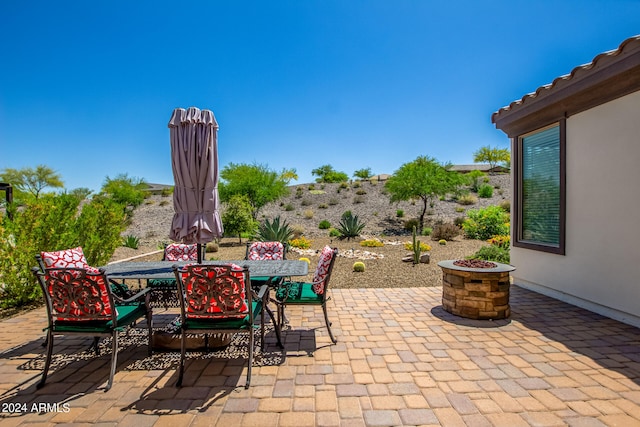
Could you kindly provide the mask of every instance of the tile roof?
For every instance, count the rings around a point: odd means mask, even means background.
[[[603,70],[613,63],[622,60],[624,56],[636,55],[640,56],[640,35],[636,35],[625,40],[616,49],[599,54],[590,62],[576,67],[568,74],[556,78],[552,83],[541,86],[534,91],[525,95],[520,99],[515,101],[493,113],[491,119],[494,124],[502,116],[536,101],[536,100],[559,92],[565,87],[578,81],[589,78],[591,74],[599,70]]]

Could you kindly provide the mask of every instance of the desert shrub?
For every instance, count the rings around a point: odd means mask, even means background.
[[[360,189],[356,191],[356,194],[359,195],[366,195],[367,193],[364,189]]]
[[[489,245],[481,248],[474,254],[467,259],[479,259],[489,261],[493,261],[508,264],[510,261],[510,252],[508,248],[506,248],[494,245]]]
[[[501,202],[500,201],[499,207],[509,214],[510,211],[511,202],[507,200],[505,200]]]
[[[504,210],[497,206],[490,206],[483,209],[475,210],[471,210],[467,212],[467,218],[463,224],[464,233],[468,238],[486,240],[496,235],[505,235],[509,234],[509,215],[504,212]]]
[[[477,203],[477,199],[474,195],[470,194],[465,194],[467,195],[462,195],[457,198],[457,202],[462,205],[471,205]]]
[[[348,240],[355,237],[359,236],[362,230],[365,226],[365,223],[361,222],[357,215],[351,215],[350,211],[348,216],[343,214],[343,216],[337,228],[340,233],[340,239],[348,238]]]
[[[478,196],[481,198],[491,198],[493,195],[493,188],[492,186],[488,184],[483,184],[478,190]]]
[[[321,229],[329,229],[331,226],[330,222],[327,220],[323,220],[319,223],[318,228]]]
[[[325,204],[321,204],[317,207],[320,209],[326,209],[329,207]]]
[[[325,194],[326,192],[323,190],[310,190],[309,193],[315,195]]]
[[[289,245],[300,249],[309,249],[311,246],[311,241],[303,236],[300,236],[300,237],[293,239],[289,241]]]
[[[338,204],[339,203],[337,199],[335,198],[331,198],[328,203],[330,206],[334,206]]]
[[[303,199],[301,202],[301,206],[307,206],[311,205],[311,201],[308,199]]]
[[[352,214],[351,210],[347,210],[346,212],[345,210],[341,216],[342,219],[344,219],[344,218],[352,216]]]
[[[339,237],[341,235],[339,230],[338,230],[335,228],[330,228],[329,231],[329,237]]]
[[[303,194],[303,190],[302,187],[297,187],[296,190],[295,198],[300,199],[298,198],[302,198]]]
[[[360,181],[357,181],[353,183],[352,187],[355,188],[360,188],[361,186],[361,185]]]
[[[294,224],[296,225],[291,226],[292,236],[293,238],[297,238],[303,235],[305,230],[304,226],[303,226],[299,224]]]
[[[284,210],[290,212],[288,211],[293,211],[295,209],[293,205],[291,203],[287,203],[289,204],[284,205]]]
[[[170,202],[167,200],[162,200],[161,202],[160,200],[159,206],[165,206],[169,204]]]
[[[367,247],[380,247],[385,246],[383,242],[377,239],[368,239],[360,242],[360,246]]]
[[[433,230],[431,227],[424,227],[422,230],[421,235],[424,236],[430,236]]]
[[[208,253],[214,253],[219,251],[219,244],[215,242],[208,242],[205,247],[205,252]]]
[[[355,204],[364,203],[365,199],[364,200],[364,196],[360,195],[356,195],[353,200],[354,205]]]
[[[414,226],[415,228],[419,228],[419,220],[417,219],[409,219],[404,222],[403,227],[405,230],[409,231],[413,230]]]
[[[397,211],[396,209],[396,217],[401,218],[404,216],[404,211],[402,209],[398,209]]]
[[[455,210],[457,213],[461,213],[465,211],[465,208],[460,206],[459,206],[455,208]]]
[[[172,195],[173,195],[174,189],[174,187],[172,186],[170,187],[161,189],[161,196],[164,197],[168,197]]]
[[[420,249],[422,252],[426,252],[432,250],[431,246],[423,242],[420,242]],[[414,247],[412,242],[404,242],[403,246],[404,246],[405,249],[409,251],[413,251]]]
[[[267,218],[259,225],[256,237],[261,241],[276,241],[286,243],[293,235],[293,231],[285,219],[282,223],[279,215],[270,222]]]
[[[365,270],[365,266],[364,262],[360,261],[358,261],[353,264],[353,271],[356,272],[364,272]]]
[[[345,182],[341,182],[338,188],[341,189],[348,189],[349,187],[349,185]]]
[[[122,240],[122,246],[133,249],[138,249],[140,241],[140,240],[137,236],[131,235],[126,235]]]
[[[18,210],[13,206],[6,207],[13,215],[13,220],[0,216],[0,285],[0,306],[5,308],[22,306],[40,300],[41,292],[30,269],[35,263],[35,255],[42,251],[51,251],[81,246],[89,264],[97,266],[106,264],[122,241],[121,233],[126,227],[125,207],[106,195],[97,195],[88,203],[83,206],[79,214],[80,198],[72,194],[46,194],[28,201]]]
[[[454,225],[455,225],[460,228],[462,228],[463,223],[465,222],[466,218],[465,216],[459,216],[454,219]]]
[[[460,228],[455,225],[456,224],[450,223],[441,223],[443,224],[438,224],[434,226],[431,236],[432,240],[437,241],[442,239],[447,240],[452,240],[460,234]]]
[[[312,219],[314,215],[314,214],[313,210],[309,209],[306,209],[303,214],[306,219]]]
[[[312,191],[313,190],[315,189],[315,184],[311,184],[308,186],[308,190]]]

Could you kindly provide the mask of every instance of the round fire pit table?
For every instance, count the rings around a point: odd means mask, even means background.
[[[467,260],[448,260],[437,263],[443,271],[443,293],[442,304],[445,311],[463,317],[473,319],[504,319],[510,316],[509,296],[510,286],[510,273],[516,269],[511,265],[494,262],[479,262],[486,268],[476,268],[464,266],[475,264]],[[455,265],[459,263],[463,265]]]

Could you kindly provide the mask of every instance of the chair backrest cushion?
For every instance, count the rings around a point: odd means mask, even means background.
[[[61,321],[79,321],[112,320],[112,306],[109,296],[107,281],[104,274],[83,269],[73,268],[48,268],[45,272],[44,279],[52,306],[51,314]]]
[[[202,265],[193,264],[186,266],[181,278],[184,285],[186,296],[186,317],[191,318],[245,318],[249,311],[246,299],[245,278],[242,268],[234,264],[224,266]]]
[[[41,252],[41,257],[44,264],[45,268],[83,268],[88,270],[93,273],[98,273],[98,269],[88,265],[81,246],[75,248],[50,252]]]
[[[197,244],[189,244],[191,245],[183,244],[173,243],[166,246],[164,252],[164,261],[195,261],[198,259],[197,248]]]
[[[284,257],[284,246],[281,242],[277,241],[270,241],[266,242],[254,242],[249,246],[247,258],[249,260],[282,260]]]
[[[320,254],[319,261],[313,277],[313,282],[312,289],[316,294],[321,295],[325,292],[326,284],[326,279],[329,272],[334,255],[334,249],[327,245],[322,250]]]

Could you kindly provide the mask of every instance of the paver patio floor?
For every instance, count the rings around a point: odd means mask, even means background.
[[[123,341],[113,388],[105,393],[110,355],[108,348],[98,358],[86,350],[92,342],[91,338],[57,337],[54,352],[58,354],[44,388],[36,390],[44,359],[42,343],[45,312],[42,308],[0,322],[0,425],[54,425],[209,426],[385,426],[408,425],[484,426],[640,426],[640,330],[515,286],[511,287],[511,319],[498,321],[474,321],[450,315],[441,308],[441,288],[332,289],[329,311],[338,345],[331,345],[319,307],[290,307],[287,311],[291,329],[284,330],[285,350],[280,352],[271,333],[264,353],[256,357],[250,389],[245,390],[246,362],[236,350],[228,350],[229,359],[193,353],[187,363],[183,388],[175,388],[177,353],[165,352],[147,356],[142,327]],[[161,309],[154,312],[158,323],[173,318],[171,313]]]

